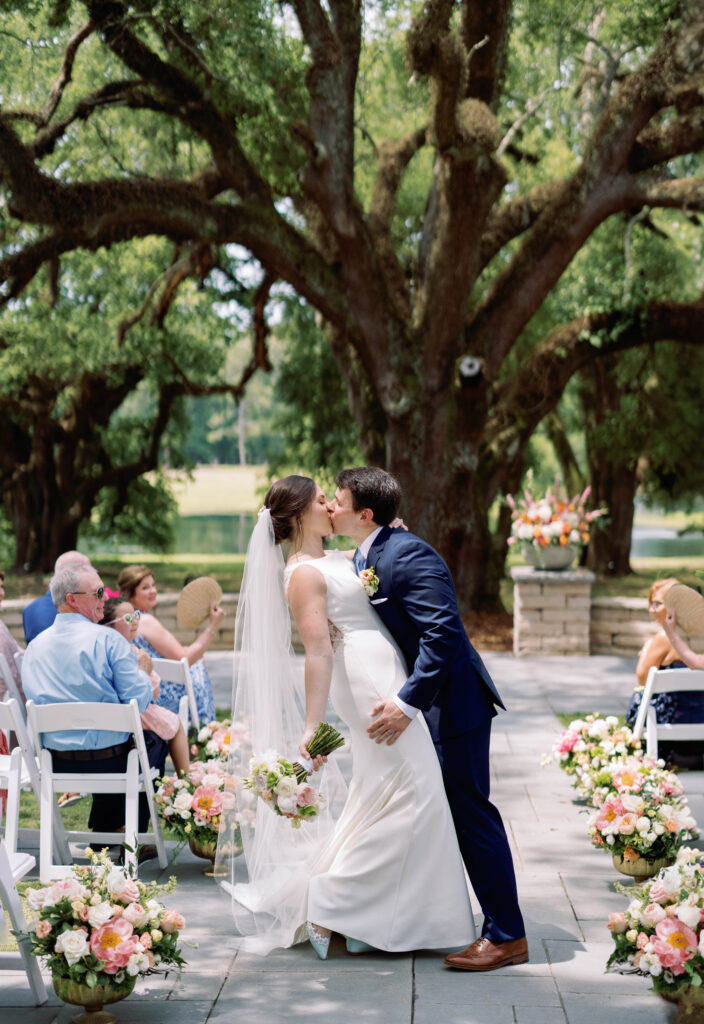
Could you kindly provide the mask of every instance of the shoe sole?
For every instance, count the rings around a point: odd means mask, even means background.
[[[445,965],[451,968],[476,972],[485,972],[502,968],[502,967],[521,964],[529,962],[529,956],[526,954],[508,958],[486,966],[478,965],[472,966],[468,964],[460,964],[449,962],[445,959]]]

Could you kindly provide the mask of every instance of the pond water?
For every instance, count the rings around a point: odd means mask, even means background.
[[[647,527],[634,527],[632,532],[631,549],[631,557],[675,557],[704,556],[704,535],[699,531],[694,531],[681,535],[674,529]]]

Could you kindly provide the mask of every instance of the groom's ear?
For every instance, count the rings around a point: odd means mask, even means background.
[[[365,508],[360,511],[360,521],[365,524],[369,524],[369,523],[374,521],[374,514],[372,510],[368,508]]]

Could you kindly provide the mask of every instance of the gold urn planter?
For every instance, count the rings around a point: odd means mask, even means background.
[[[619,854],[613,854],[613,865],[620,873],[632,877],[638,884],[655,875],[663,868],[672,865],[675,860],[674,856],[655,859],[649,859],[642,857],[632,860],[627,860]]]
[[[704,987],[690,985],[676,992],[660,991],[660,995],[667,1001],[677,1005],[677,1015],[674,1024],[700,1024],[704,1019]]]
[[[68,978],[53,977],[53,988],[60,1000],[69,1004],[84,1007],[84,1012],[73,1018],[73,1024],[115,1024],[117,1018],[112,1014],[103,1010],[104,1005],[119,1001],[131,994],[135,985],[136,977],[127,977],[122,984],[95,985],[91,987]]]
[[[221,869],[216,871],[215,865],[215,861],[217,846],[217,838],[207,841],[193,837],[188,840],[191,852],[196,856],[210,861],[210,867],[205,869],[203,874],[208,877],[221,877],[225,876],[227,872]]]

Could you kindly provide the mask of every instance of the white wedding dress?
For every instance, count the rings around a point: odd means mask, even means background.
[[[353,769],[347,800],[333,831],[307,866],[307,919],[319,926],[358,939],[387,952],[466,945],[475,938],[465,874],[444,789],[439,763],[422,714],[417,717],[392,745],[374,743],[365,732],[375,704],[396,694],[407,677],[397,646],[374,612],[348,557],[335,550],[318,559],[293,564],[284,571],[286,587],[293,572],[303,564],[316,568],[325,577],[334,660],[330,699],[335,710],[350,730]]]

